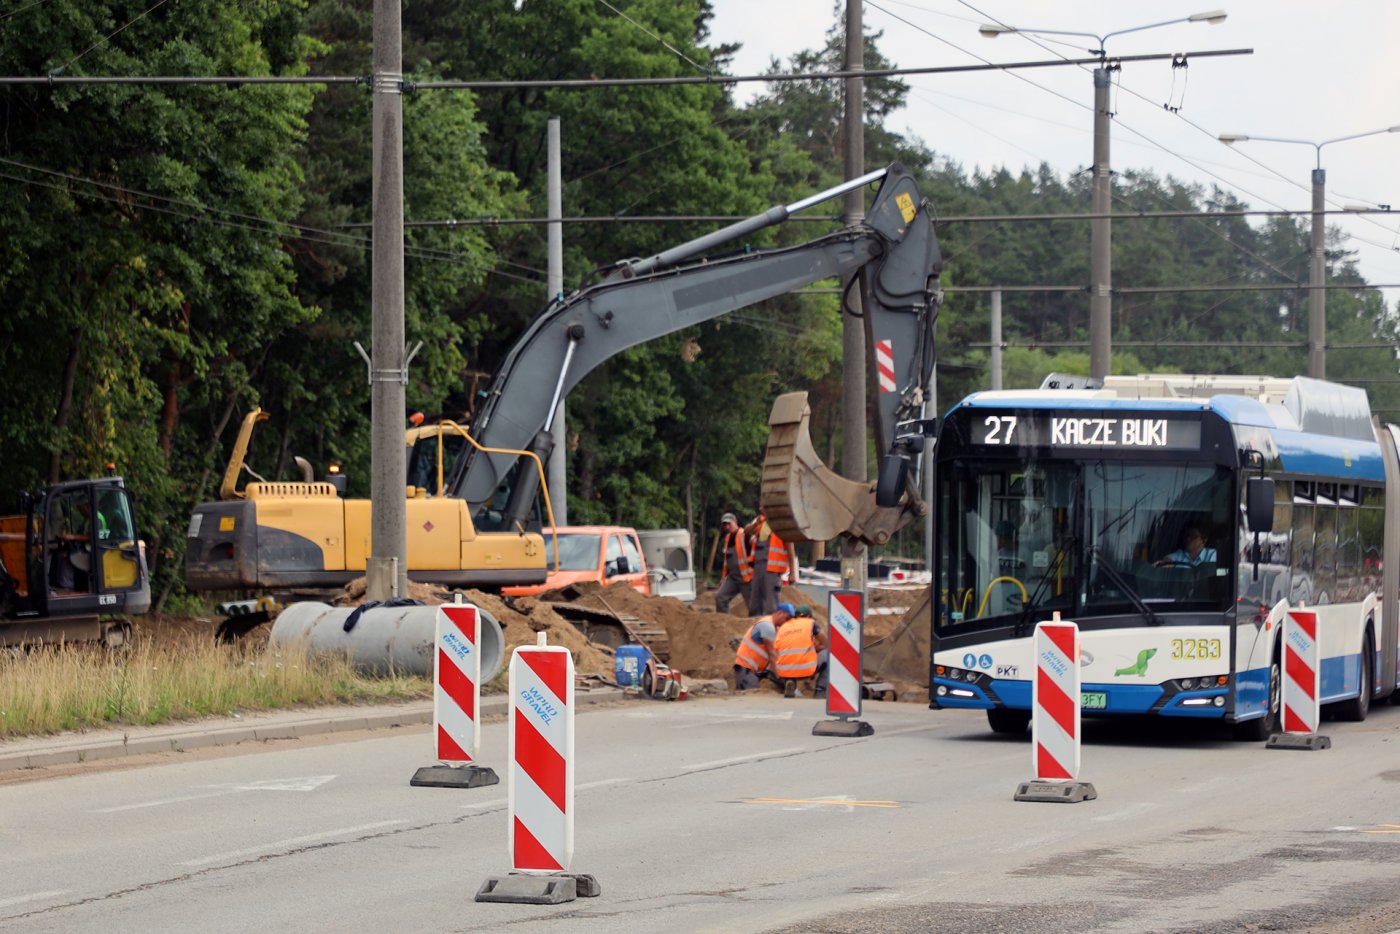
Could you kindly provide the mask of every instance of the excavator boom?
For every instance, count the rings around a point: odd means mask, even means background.
[[[559,399],[596,367],[622,350],[830,277],[847,281],[858,274],[866,319],[891,384],[921,387],[932,367],[931,327],[941,260],[928,209],[911,176],[898,163],[788,207],[779,207],[648,259],[618,264],[598,283],[548,305],[503,360],[473,421],[472,435],[485,448],[529,450],[546,459],[552,447],[551,424]],[[882,181],[865,222],[794,247],[759,250],[709,261],[694,260],[704,251],[786,218],[796,211],[878,178]],[[466,499],[473,509],[490,499],[506,479],[518,458],[470,449],[456,463],[447,491]],[[505,512],[507,524],[521,523],[529,511],[536,491],[530,471],[520,471]],[[882,394],[880,416],[890,429],[909,407],[908,400]]]

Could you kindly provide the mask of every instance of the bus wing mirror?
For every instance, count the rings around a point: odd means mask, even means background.
[[[1275,482],[1273,478],[1263,477],[1247,478],[1246,491],[1246,517],[1250,531],[1258,533],[1270,533],[1273,529]]]

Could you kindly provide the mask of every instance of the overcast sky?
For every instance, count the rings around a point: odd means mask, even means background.
[[[1317,142],[1400,125],[1400,3],[1395,0],[1221,0],[1181,3],[1148,0],[865,0],[866,31],[883,32],[878,47],[900,68],[1083,57],[1098,41],[1090,37],[1003,35],[991,40],[980,35],[977,26],[991,21],[1022,28],[1106,34],[1222,8],[1229,16],[1222,24],[1180,23],[1109,37],[1106,46],[1109,56],[1252,48],[1250,55],[1190,59],[1187,68],[1173,70],[1169,61],[1126,63],[1112,93],[1111,164],[1115,171],[1138,169],[1229,189],[1253,208],[1310,210],[1314,146],[1253,141],[1227,146],[1215,138],[1222,132]],[[907,77],[910,104],[890,120],[890,128],[916,138],[970,172],[1004,166],[1014,171],[1045,162],[1063,175],[1082,170],[1092,161],[1093,81],[1087,65],[1017,71]],[[1328,223],[1346,229],[1363,273],[1371,283],[1400,283],[1400,136],[1399,132],[1334,143],[1321,149],[1329,206],[1390,204],[1398,210],[1395,216],[1329,217]],[[839,13],[833,0],[714,0],[713,41],[743,43],[731,72],[754,75],[799,50],[821,47]],[[763,85],[738,85],[742,101]],[[1389,304],[1395,306],[1400,289],[1386,289]]]

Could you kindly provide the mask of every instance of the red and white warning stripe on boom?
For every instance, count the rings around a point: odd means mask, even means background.
[[[436,623],[436,647],[434,669],[434,731],[437,758],[444,762],[473,762],[479,754],[479,734],[476,721],[480,695],[479,615],[476,607],[469,605],[444,605],[439,608]]]
[[[543,632],[537,646],[520,646],[515,650],[508,670],[511,705],[509,733],[510,760],[508,776],[509,847],[512,871],[557,873],[568,869],[573,853],[574,769],[574,665],[568,648],[546,645]]]
[[[1285,733],[1316,733],[1320,720],[1320,669],[1318,655],[1317,613],[1313,611],[1291,610],[1286,613],[1283,630],[1282,726]]]
[[[1036,627],[1033,639],[1036,668],[1032,693],[1032,732],[1035,776],[1038,781],[1074,781],[1080,769],[1081,681],[1079,661],[1079,629],[1073,622],[1041,622]]]
[[[876,340],[876,363],[878,379],[878,387],[880,392],[896,392],[897,388],[893,354],[892,340]]]

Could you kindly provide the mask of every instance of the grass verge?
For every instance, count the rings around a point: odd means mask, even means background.
[[[63,646],[0,654],[0,738],[125,725],[145,725],[217,715],[309,705],[432,698],[431,679],[415,676],[372,677],[359,673],[342,657],[311,658],[294,651],[220,646],[207,639],[157,643],[139,640],[124,650],[109,651],[91,646]]]

